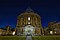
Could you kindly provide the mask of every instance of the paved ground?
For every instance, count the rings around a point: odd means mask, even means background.
[[[32,37],[30,36],[26,36],[26,40],[32,40]]]

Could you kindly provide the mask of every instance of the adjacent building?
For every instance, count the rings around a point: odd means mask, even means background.
[[[14,35],[15,35],[15,29],[11,29],[11,27],[9,26],[4,27],[6,28],[0,28],[0,36],[6,36],[11,35],[9,36]]]
[[[53,21],[55,22],[50,22],[48,23],[49,33],[52,34],[59,35],[60,33],[60,22]]]

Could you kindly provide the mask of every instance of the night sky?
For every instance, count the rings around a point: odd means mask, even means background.
[[[16,26],[17,21],[17,17],[20,13],[24,11],[29,7],[31,7],[31,9],[32,9],[36,12],[41,16],[42,26],[47,26],[48,24],[48,22],[53,21],[55,21],[60,22],[60,1],[56,0],[52,1],[54,0],[47,1],[49,0],[0,0],[0,27],[4,27],[8,25],[9,25],[13,28],[17,27]]]

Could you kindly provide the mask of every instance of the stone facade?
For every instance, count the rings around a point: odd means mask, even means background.
[[[50,34],[53,33],[51,34],[59,35],[60,33],[60,22],[49,22],[48,26]]]
[[[30,24],[30,28],[34,27],[32,28],[34,28],[34,31],[35,29],[34,34],[37,34],[42,35],[44,33],[43,30],[41,23],[41,18],[36,12],[32,11],[30,9],[24,12],[19,15],[17,21],[17,25],[16,30],[17,28],[17,34],[20,34],[18,35],[23,34],[25,33],[23,33],[26,26],[28,26],[27,29],[29,26]],[[33,30],[33,29],[30,29],[32,30]],[[19,33],[18,31],[19,29]],[[32,26],[32,27],[31,27],[31,26]]]
[[[16,32],[14,28],[14,30],[11,30],[10,26],[6,26],[5,28],[0,28],[0,36],[2,36],[13,35],[13,32]],[[15,35],[15,34],[14,33],[14,35]]]

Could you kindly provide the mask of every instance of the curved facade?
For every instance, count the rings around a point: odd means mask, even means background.
[[[17,32],[19,29],[18,35],[23,34],[25,35],[30,32],[32,35],[37,34],[41,35],[42,33],[43,35],[43,31],[41,23],[41,18],[38,14],[33,11],[27,10],[29,11],[26,11],[22,13],[18,16],[17,23]],[[28,28],[29,30],[27,30]],[[29,28],[30,28],[31,29],[29,29]]]

